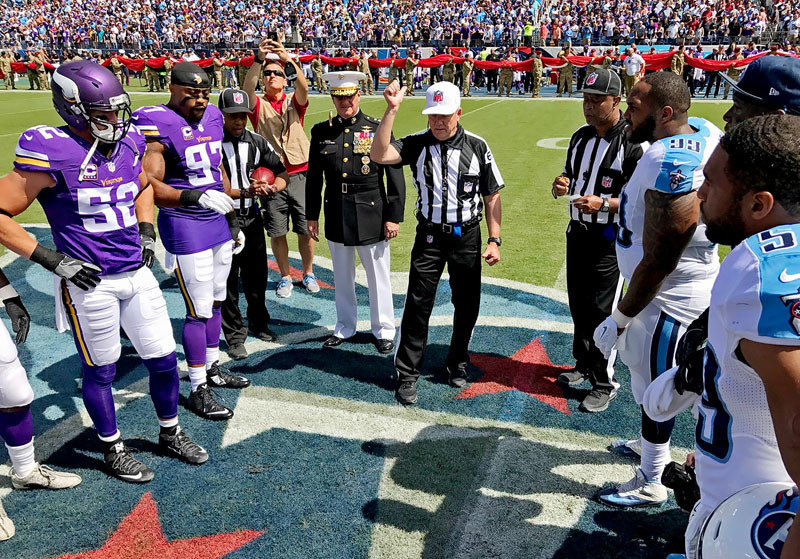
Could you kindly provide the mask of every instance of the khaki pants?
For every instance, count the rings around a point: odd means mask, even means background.
[[[471,83],[471,78],[472,72],[467,73],[462,73],[463,81],[463,95],[466,96],[470,95]]]
[[[327,87],[322,77],[322,73],[315,73],[315,84],[318,91],[322,93],[323,92],[327,93]]]
[[[15,84],[15,75],[12,69],[7,71],[8,72],[4,71],[5,77],[4,76],[5,89],[9,89],[9,85],[12,89],[16,89]]]
[[[48,76],[46,71],[37,72],[37,77],[40,89],[44,90],[48,90],[50,89]]]
[[[542,73],[534,73],[533,76],[532,93],[532,97],[538,97],[540,92],[540,86],[542,77]]]
[[[224,85],[222,77],[222,72],[220,71],[215,71],[214,73],[215,81],[217,89],[221,91],[223,89]]]
[[[504,89],[506,90],[506,95],[510,97],[511,88],[513,79],[513,75],[508,75],[501,73],[499,81],[498,96],[502,96]]]
[[[414,95],[413,91],[414,87],[413,80],[414,74],[413,70],[408,71],[408,69],[405,74],[405,79],[407,91],[407,95]]]
[[[562,95],[565,90],[571,98],[572,92],[572,69],[568,70],[565,68],[561,68],[559,72],[557,90],[557,94],[560,98]]]
[[[371,78],[371,74],[367,74],[367,79],[360,81],[362,90],[362,93],[373,95],[373,83]]]
[[[630,95],[631,90],[634,85],[639,82],[639,76],[637,75],[630,76],[625,73],[624,80],[626,92],[626,95]]]
[[[124,85],[122,72],[117,73],[115,72],[114,74],[115,76],[118,80],[121,85]]]
[[[27,74],[29,82],[29,90],[37,89],[41,89],[37,74],[35,70],[28,69]]]

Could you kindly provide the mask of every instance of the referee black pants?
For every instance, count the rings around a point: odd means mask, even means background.
[[[227,297],[221,308],[223,334],[229,346],[235,343],[244,343],[247,337],[248,327],[244,322],[239,307],[239,283],[240,277],[242,288],[247,304],[247,319],[250,330],[254,332],[264,331],[271,319],[266,307],[267,267],[267,255],[263,220],[257,207],[251,207],[249,213],[239,218],[245,237],[245,246],[241,253],[233,256],[227,283]]]
[[[453,370],[468,363],[468,346],[479,314],[481,279],[481,231],[478,223],[464,230],[460,237],[431,229],[424,223],[420,222],[417,227],[412,253],[408,288],[395,357],[395,365],[400,382],[417,381],[427,341],[429,320],[434,304],[437,287],[445,265],[447,265],[454,309],[453,330],[446,365]]]
[[[594,344],[593,334],[597,326],[610,315],[619,291],[620,277],[616,254],[616,225],[588,224],[572,220],[567,230],[567,287],[570,310],[574,324],[573,355],[576,361],[576,368],[587,373],[594,389],[609,392],[615,388],[612,383],[614,362],[617,352],[612,353],[611,359],[606,359]]]

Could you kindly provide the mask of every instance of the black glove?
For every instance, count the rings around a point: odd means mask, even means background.
[[[142,251],[141,250],[142,264],[148,268],[152,268],[155,258],[156,232],[153,224],[146,222],[139,223],[140,240]]]
[[[699,487],[697,482],[694,468],[676,462],[672,462],[666,466],[662,475],[662,484],[673,490],[675,496],[676,502],[683,511],[690,512],[700,497]]]
[[[31,255],[30,260],[40,265],[59,276],[70,281],[81,289],[88,290],[95,287],[100,283],[101,279],[97,274],[102,271],[98,266],[66,255],[60,252],[49,249],[38,244]]]
[[[19,295],[3,300],[6,311],[10,318],[13,330],[16,334],[15,344],[19,345],[25,342],[30,328],[30,316],[27,310],[23,304]]]
[[[228,224],[231,233],[231,237],[234,242],[237,241],[239,233],[241,232],[242,226],[241,219],[233,213],[227,213],[226,216],[226,220]]]
[[[676,359],[678,366],[674,381],[675,390],[679,394],[689,391],[699,394],[703,393],[704,384],[703,379],[703,362],[708,335],[708,308],[696,320],[692,322],[684,335],[679,341],[676,351]]]

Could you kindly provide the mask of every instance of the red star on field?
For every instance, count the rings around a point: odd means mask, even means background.
[[[300,270],[290,266],[290,275],[294,283],[295,282],[302,282],[303,278],[303,272]],[[280,273],[280,271],[277,262],[273,259],[268,259],[268,268],[276,272]],[[322,288],[333,289],[335,286],[322,281],[318,277],[317,279],[318,285]]]
[[[484,394],[491,394],[514,390],[524,392],[542,402],[565,414],[571,415],[562,391],[555,381],[558,375],[572,367],[565,365],[553,365],[540,339],[536,338],[509,358],[500,357],[484,354],[474,354],[470,356],[472,364],[482,370],[484,375],[457,395],[456,399],[472,398]]]
[[[263,534],[263,532],[248,530],[167,542],[159,520],[157,507],[150,492],[146,492],[132,512],[122,520],[117,530],[101,548],[81,553],[62,555],[55,559],[187,559],[219,559],[241,547]]]

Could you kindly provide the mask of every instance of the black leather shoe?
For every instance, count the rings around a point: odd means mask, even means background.
[[[277,342],[277,335],[269,327],[265,327],[256,331],[250,330],[249,334],[263,341],[270,342]]]
[[[405,406],[416,404],[418,399],[415,381],[400,382],[395,392],[395,396],[398,402]]]
[[[323,348],[333,348],[338,346],[344,343],[345,339],[333,335],[326,339],[322,345]]]
[[[385,339],[376,339],[375,343],[374,341],[375,346],[379,353],[384,354],[389,354],[393,352],[395,347],[393,340]]]
[[[453,370],[452,371],[448,365],[447,369],[448,377],[448,384],[456,388],[463,388],[467,383],[466,372],[465,367],[458,367]]]

